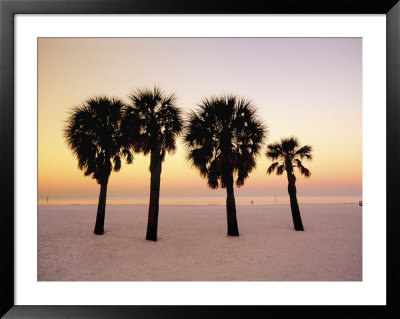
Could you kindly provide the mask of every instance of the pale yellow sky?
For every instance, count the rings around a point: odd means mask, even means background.
[[[100,38],[94,39],[40,38],[38,44],[38,72],[39,98],[38,113],[39,201],[45,200],[48,194],[53,201],[78,201],[82,199],[97,201],[99,186],[89,177],[85,177],[77,167],[77,160],[66,146],[62,132],[69,110],[89,97],[104,94],[128,101],[127,96],[133,89],[158,86],[167,93],[175,92],[178,97],[177,104],[186,112],[195,108],[202,98],[215,94],[234,93],[253,100],[261,117],[270,129],[268,144],[291,134],[299,137],[302,144],[308,144],[314,146],[314,161],[303,163],[313,172],[310,180],[298,176],[297,188],[300,196],[361,196],[362,168],[362,40],[358,38],[167,38]],[[186,163],[184,146],[178,141],[178,151],[173,155],[167,155],[163,168],[161,180],[161,197],[176,197],[225,196],[225,190],[211,190],[197,172]],[[108,199],[119,198],[133,199],[147,197],[149,192],[150,174],[148,170],[149,158],[136,154],[132,165],[123,165],[121,171],[111,175],[108,191]],[[269,196],[287,194],[287,181],[284,176],[266,175],[266,169],[271,162],[264,157],[265,149],[257,162],[257,167],[241,188],[236,190],[236,196]]]

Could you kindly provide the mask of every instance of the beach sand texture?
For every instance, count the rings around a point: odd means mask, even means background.
[[[237,205],[237,214],[240,237],[227,237],[226,208],[222,205],[184,205],[180,206],[164,205],[160,206],[157,242],[145,241],[148,207],[144,205],[110,205],[106,206],[105,233],[101,237],[93,234],[97,205],[80,205],[38,206],[38,281],[358,281],[362,280],[362,208],[356,204],[305,204],[300,206],[305,232],[294,232],[289,205]]]

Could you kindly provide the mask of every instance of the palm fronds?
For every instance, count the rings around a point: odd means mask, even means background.
[[[85,101],[79,106],[75,106],[69,114],[64,131],[64,137],[67,144],[77,158],[79,169],[83,170],[86,176],[92,176],[100,184],[107,180],[112,170],[118,171],[121,167],[121,156],[127,157],[128,162],[132,162],[132,155],[129,150],[123,147],[123,137],[121,131],[121,120],[124,112],[125,106],[121,100],[105,97],[107,96],[91,97]]]
[[[166,95],[157,86],[152,89],[142,89],[134,90],[129,96],[131,102],[128,108],[124,119],[123,132],[128,138],[127,144],[136,152],[141,152],[146,155],[152,151],[159,150],[159,155],[163,157],[166,151],[170,153],[174,152],[176,148],[176,138],[182,131],[183,127],[181,110],[175,105],[177,97],[173,94]]]
[[[268,168],[267,173],[270,174],[274,171],[276,171],[277,175],[281,175],[285,170],[289,170],[291,175],[293,167],[297,167],[302,175],[306,177],[310,177],[311,173],[306,167],[304,167],[300,159],[304,158],[308,160],[314,159],[311,153],[313,150],[312,146],[307,145],[299,147],[299,142],[298,138],[294,137],[289,137],[287,138],[282,138],[279,142],[275,142],[267,146],[267,150],[265,154],[267,158],[278,162],[275,162]]]
[[[187,114],[187,121],[183,142],[187,149],[187,160],[198,169],[201,175],[207,179],[208,185],[212,188],[225,187],[227,175],[235,174],[237,186],[241,186],[255,166],[255,157],[258,156],[267,132],[265,125],[257,118],[255,108],[250,100],[238,98],[234,95],[223,95],[203,99],[196,110]]]

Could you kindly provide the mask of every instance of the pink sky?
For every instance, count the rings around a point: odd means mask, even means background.
[[[127,100],[127,95],[134,89],[159,85],[166,93],[175,92],[178,97],[177,104],[186,112],[195,108],[202,98],[216,94],[233,93],[253,100],[258,109],[259,115],[271,130],[267,144],[289,135],[296,135],[303,144],[314,146],[314,161],[304,164],[313,172],[310,179],[298,178],[298,191],[300,195],[315,196],[361,196],[362,174],[362,38],[130,38],[64,39],[40,38],[39,46],[39,200],[44,200],[48,194],[55,200],[73,200],[80,197],[97,199],[99,188],[95,181],[83,175],[77,168],[77,161],[67,148],[62,135],[62,131],[69,109],[91,96],[105,94]],[[163,167],[161,196],[224,196],[224,190],[214,191],[207,188],[206,182],[185,161],[185,151],[179,141],[177,153],[167,157]],[[148,171],[149,158],[138,154],[133,165],[123,165],[121,172],[111,175],[108,197],[147,197],[149,189],[150,175]],[[287,182],[285,176],[269,176],[264,173],[270,163],[263,155],[257,162],[257,168],[250,176],[243,187],[236,191],[237,196],[263,196],[270,194],[287,195]]]

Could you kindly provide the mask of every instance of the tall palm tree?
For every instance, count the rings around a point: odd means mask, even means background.
[[[270,165],[267,171],[268,175],[276,170],[276,175],[282,175],[285,170],[287,174],[288,184],[288,191],[290,198],[292,216],[295,230],[300,231],[304,230],[300,213],[296,192],[296,184],[295,186],[296,178],[294,172],[294,167],[298,168],[301,174],[308,178],[312,173],[302,164],[301,159],[312,160],[312,147],[307,145],[303,146],[299,146],[299,140],[295,137],[290,137],[288,138],[282,138],[280,142],[276,142],[269,145],[266,154],[267,158],[276,161]]]
[[[233,95],[226,95],[202,100],[197,111],[190,113],[184,139],[185,144],[188,150],[188,160],[199,170],[201,175],[207,179],[208,186],[213,189],[220,187],[226,188],[227,196],[226,203],[228,236],[239,236],[236,214],[236,209],[234,193],[234,177],[236,177],[236,185],[240,187],[256,165],[255,157],[259,154],[263,141],[268,131],[256,115],[256,110],[251,101],[239,98]]]
[[[126,114],[125,121],[130,122],[137,123],[139,130],[129,125],[124,125],[124,133],[128,138],[130,144],[134,151],[141,152],[146,155],[150,152],[150,165],[149,169],[151,174],[150,189],[150,199],[148,215],[148,223],[146,237],[147,240],[157,241],[157,236],[160,189],[160,183],[162,167],[166,152],[171,153],[175,151],[176,147],[176,137],[181,133],[183,125],[181,115],[181,110],[175,105],[176,99],[174,94],[166,95],[157,87],[151,89],[136,90],[129,96],[131,103],[127,110]]]
[[[133,159],[131,152],[127,148],[123,147],[123,142],[120,128],[124,105],[119,99],[110,99],[103,96],[90,98],[81,105],[73,108],[67,121],[64,131],[64,136],[69,147],[77,158],[79,169],[83,170],[85,176],[90,176],[100,184],[100,191],[95,228],[94,233],[101,236],[104,232],[104,226],[106,199],[108,181],[112,170],[119,171],[121,167],[121,158],[126,157],[127,162],[131,163]]]

